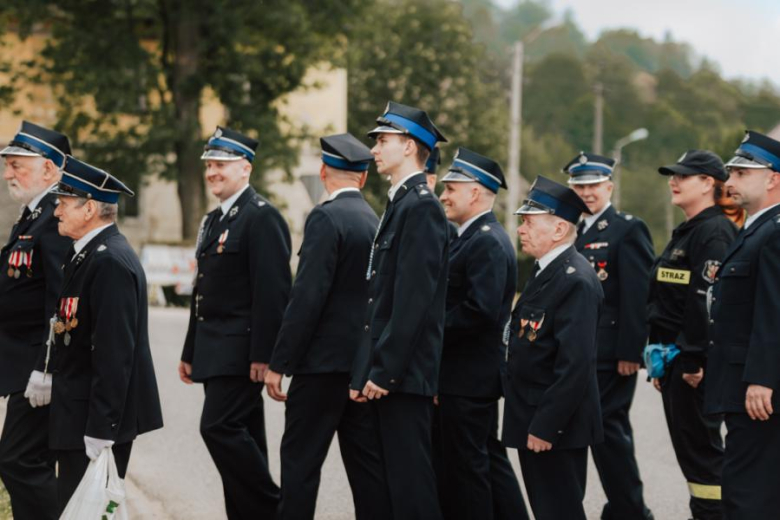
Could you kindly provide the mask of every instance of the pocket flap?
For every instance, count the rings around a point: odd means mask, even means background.
[[[382,250],[391,249],[393,240],[395,232],[391,232],[393,233],[388,233],[384,235],[380,238],[379,245],[378,249]]]
[[[751,269],[750,262],[733,262],[722,267],[719,273],[721,277],[742,277],[749,276]]]

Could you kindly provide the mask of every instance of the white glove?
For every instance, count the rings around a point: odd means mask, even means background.
[[[90,460],[96,460],[104,449],[110,448],[114,445],[114,441],[110,440],[106,440],[93,438],[88,436],[84,436],[84,441],[86,449],[86,453]]]
[[[52,375],[37,371],[33,371],[30,376],[24,395],[29,400],[30,404],[33,408],[46,406],[51,403],[52,385]]]

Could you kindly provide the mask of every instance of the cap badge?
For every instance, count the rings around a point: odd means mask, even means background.
[[[579,158],[579,163],[583,165],[587,163],[588,162],[588,158],[586,155],[582,154],[581,154]]]
[[[748,141],[750,137],[750,134],[746,132],[744,137],[742,141],[742,143],[744,143]]]
[[[222,132],[221,128],[217,128],[213,135],[214,138],[219,138],[222,136]]]

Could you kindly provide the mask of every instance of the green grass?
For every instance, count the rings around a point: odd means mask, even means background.
[[[11,511],[9,498],[7,493],[5,489],[0,482],[0,520],[11,520]]]

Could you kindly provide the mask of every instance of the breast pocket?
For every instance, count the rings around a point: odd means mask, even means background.
[[[28,238],[20,238],[8,254],[8,265],[6,266],[8,270],[8,276],[15,278],[19,278],[24,275],[31,277],[33,273],[33,267],[34,249],[35,243]]]
[[[534,342],[550,327],[545,325],[546,314],[545,309],[539,306],[523,305],[518,314],[520,322],[518,326],[518,337],[526,340],[530,342]]]
[[[753,292],[750,287],[751,279],[751,266],[750,262],[731,262],[720,268],[719,276],[721,285],[720,294],[721,303],[725,305],[746,303],[751,301]]]
[[[385,260],[393,249],[395,244],[395,231],[381,235],[379,238],[376,245],[376,264],[380,273],[385,274],[392,272],[394,269],[394,264]]]
[[[206,271],[215,276],[228,276],[232,277],[236,275],[237,271],[241,270],[242,264],[242,245],[240,239],[231,239],[212,247],[208,255],[208,259],[209,265]]]

